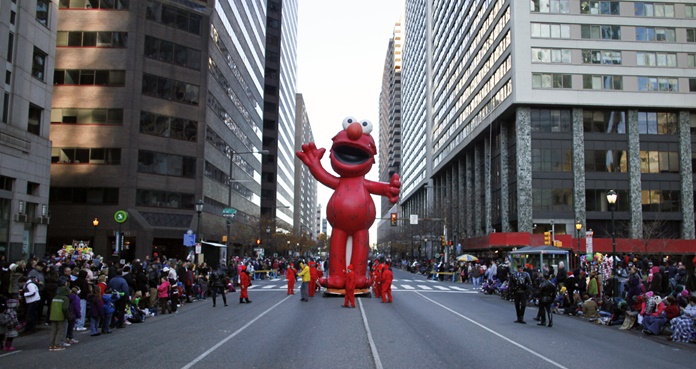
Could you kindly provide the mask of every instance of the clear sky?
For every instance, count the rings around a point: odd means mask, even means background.
[[[332,139],[340,130],[343,119],[348,116],[370,120],[374,127],[372,134],[375,141],[379,145],[379,97],[384,64],[389,40],[393,35],[394,26],[402,12],[404,0],[298,0],[297,89],[303,96],[317,147],[328,149],[321,164],[331,173],[335,175],[328,160]],[[333,191],[319,184],[319,202],[322,206],[322,217],[325,217],[325,207]],[[378,164],[375,164],[367,178],[378,180]],[[370,243],[375,243],[376,222],[370,233]],[[375,197],[375,203],[379,213],[380,209],[379,202]]]

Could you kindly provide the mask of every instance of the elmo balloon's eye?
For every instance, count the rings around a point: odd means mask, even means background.
[[[342,125],[343,129],[345,130],[351,123],[356,122],[356,119],[352,117],[349,116],[349,117],[344,118]]]
[[[373,124],[368,120],[363,120],[361,123],[363,133],[366,134],[370,134],[373,129]]]

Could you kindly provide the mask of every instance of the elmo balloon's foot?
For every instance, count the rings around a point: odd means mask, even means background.
[[[319,279],[319,283],[322,287],[326,288],[337,289],[341,289],[345,288],[345,279],[339,276],[329,276],[328,278],[324,277]]]
[[[365,276],[356,276],[355,279],[355,288],[358,289],[362,289],[369,288],[371,283],[371,281]]]

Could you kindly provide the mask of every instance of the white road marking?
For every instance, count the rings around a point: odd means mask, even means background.
[[[358,299],[358,305],[359,303],[363,322],[366,330],[370,347],[373,357],[375,364],[375,369],[383,369],[383,368],[376,346],[372,337],[371,332],[363,306],[362,299]]]
[[[422,289],[427,290],[432,290],[432,288],[424,285],[416,285]]]
[[[568,368],[535,351],[506,337],[495,331],[476,321],[453,310],[443,305],[436,301],[429,298],[424,295],[417,292],[421,297],[446,310],[462,318],[492,334],[510,343],[533,355],[538,357],[543,360],[559,368],[567,369]]]
[[[199,362],[211,353],[220,347],[228,341],[233,338],[239,334],[255,322],[271,311],[277,307],[293,295],[286,297],[253,319],[233,333],[228,336],[206,351],[197,357],[192,361],[183,367],[181,369],[189,369],[194,365]],[[361,309],[362,311],[362,304]]]
[[[402,285],[402,287],[408,290],[415,290],[415,288],[409,285]]]
[[[433,286],[436,288],[440,290],[450,291],[450,289],[446,287],[440,286]]]
[[[468,291],[467,289],[455,286],[450,286],[450,288],[455,290],[462,291]]]
[[[277,286],[272,285],[269,285],[267,286],[263,286],[262,289],[271,289]]]

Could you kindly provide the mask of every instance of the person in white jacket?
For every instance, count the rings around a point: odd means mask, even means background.
[[[40,295],[38,285],[33,279],[24,276],[19,279],[19,281],[23,286],[23,291],[26,307],[26,321],[27,321],[24,332],[25,334],[36,332],[36,322],[38,318],[38,310],[40,302]]]

